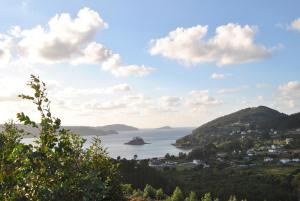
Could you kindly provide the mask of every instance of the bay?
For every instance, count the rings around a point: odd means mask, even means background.
[[[178,155],[179,152],[183,152],[185,153],[190,151],[177,148],[171,144],[176,143],[176,140],[186,135],[190,134],[193,128],[173,128],[171,129],[142,129],[135,131],[118,132],[120,134],[114,134],[110,135],[100,136],[103,145],[107,150],[109,156],[113,158],[122,157],[120,158],[132,159],[135,154],[138,156],[138,159],[144,159],[158,157],[163,157],[168,153],[171,155]],[[132,139],[134,137],[141,137],[149,144],[139,145],[128,145],[124,144]],[[95,136],[91,135],[82,137],[88,140],[83,147],[86,148],[90,146]],[[26,138],[22,141],[26,143],[31,143],[33,140],[33,138]]]

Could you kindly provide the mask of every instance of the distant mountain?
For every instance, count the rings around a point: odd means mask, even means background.
[[[119,133],[115,130],[103,130],[100,128],[96,127],[80,126],[63,126],[63,128],[70,130],[75,133],[79,134],[80,135],[100,135],[98,136],[113,134],[117,134]]]
[[[114,130],[117,131],[134,131],[139,130],[139,129],[135,127],[122,124],[111,124],[113,125],[108,125],[97,127],[98,128],[104,131]]]
[[[120,124],[115,124],[111,125],[108,125],[96,127],[82,126],[63,126],[61,127],[83,136],[90,135],[96,135],[100,136],[113,134],[117,134],[122,131],[134,131],[139,130],[136,128],[131,126]],[[18,123],[17,127],[24,130],[32,135],[29,136],[37,136],[39,132],[40,131],[36,128],[33,128],[29,126],[26,126],[19,124]],[[2,129],[2,125],[0,125],[0,132]]]
[[[266,130],[271,129],[286,130],[296,128],[300,128],[300,113],[289,115],[282,113],[270,108],[263,106],[258,106],[260,107],[247,108],[221,117],[204,124],[191,132],[193,133],[177,140],[176,143],[177,146],[182,147],[197,146],[209,143],[213,143],[217,140],[218,141],[227,140],[229,135],[234,131],[238,132],[255,131],[262,132]]]
[[[169,126],[164,126],[162,127],[156,129],[173,129]]]

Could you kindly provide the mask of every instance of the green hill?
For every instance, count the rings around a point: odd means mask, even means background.
[[[202,125],[194,130],[193,130],[191,134],[177,140],[176,142],[176,146],[181,147],[191,147],[205,145],[205,144],[219,142],[230,139],[234,139],[235,134],[242,134],[250,133],[258,135],[263,135],[267,133],[270,129],[287,130],[295,128],[300,128],[300,113],[289,115],[282,113],[270,108],[263,106],[248,108],[240,110],[236,112],[218,118]]]

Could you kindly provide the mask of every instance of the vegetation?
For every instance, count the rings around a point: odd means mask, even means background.
[[[136,161],[135,160],[120,160],[120,171],[123,176],[122,183],[131,183],[133,189],[145,189],[146,185],[150,185],[155,189],[163,189],[164,194],[171,196],[177,185],[180,188],[185,198],[193,197],[194,195],[191,196],[191,191],[194,191],[198,200],[208,192],[211,192],[211,196],[219,198],[222,201],[228,201],[231,195],[235,195],[237,200],[246,199],[250,201],[277,201],[281,200],[290,201],[294,201],[298,200],[300,193],[300,165],[280,165],[274,164],[243,168],[233,167],[222,167],[222,166],[207,168],[203,168],[200,166],[194,166],[190,168],[180,168],[182,167],[157,169],[147,166],[147,160]],[[143,193],[136,191],[134,195],[137,197],[143,197]],[[182,160],[177,157],[176,160]]]
[[[123,195],[116,164],[108,158],[104,149],[102,148],[100,139],[96,138],[92,146],[86,150],[83,150],[83,143],[86,141],[79,136],[67,130],[60,128],[61,121],[57,118],[53,117],[50,108],[50,102],[47,97],[46,86],[38,77],[32,75],[28,85],[34,92],[33,96],[27,95],[20,95],[21,98],[28,100],[35,104],[40,115],[40,122],[39,124],[31,120],[30,117],[23,113],[18,113],[17,117],[24,125],[28,125],[39,129],[39,135],[34,145],[26,145],[21,142],[24,131],[20,130],[11,122],[5,124],[4,131],[0,133],[0,200],[6,201],[23,200],[31,200],[35,201],[42,200],[52,201],[90,200],[117,201],[121,201],[125,199]]]

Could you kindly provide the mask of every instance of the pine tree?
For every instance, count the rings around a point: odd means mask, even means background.
[[[195,192],[193,191],[191,191],[188,198],[185,200],[190,201],[197,201],[197,197]]]
[[[154,189],[151,185],[147,184],[144,189],[143,197],[146,198],[148,198],[155,199],[156,195],[156,189]]]
[[[162,190],[161,188],[157,190],[156,193],[156,199],[159,200],[165,199],[164,198],[165,196],[164,195],[163,188]]]
[[[173,193],[171,197],[171,201],[184,201],[184,197],[182,192],[180,188],[178,187],[177,186]]]
[[[212,198],[210,193],[206,193],[201,199],[201,201],[212,201]]]

